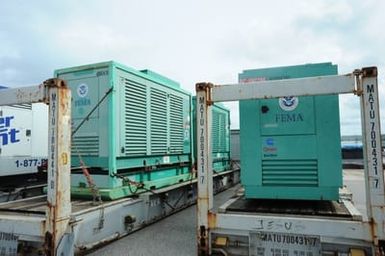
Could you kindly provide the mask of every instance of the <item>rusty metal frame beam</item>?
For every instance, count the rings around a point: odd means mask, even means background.
[[[211,116],[210,91],[213,85],[208,83],[200,83],[196,85],[197,96],[196,97],[197,101],[196,109],[197,117],[196,115],[197,129],[197,156],[198,161],[197,170],[197,184],[198,189],[197,202],[198,228],[197,232],[198,236],[198,255],[210,255],[209,232],[208,228],[209,224],[209,213],[213,206],[213,186],[211,148],[211,125]]]
[[[294,79],[261,81],[257,82],[222,85],[212,85],[211,98],[214,102],[234,101],[252,99],[265,99],[283,97],[288,95],[293,96],[319,95],[349,93],[356,93],[355,80],[355,73],[350,73],[345,75],[339,75],[303,78]]]
[[[57,251],[65,234],[71,232],[68,230],[71,212],[70,187],[70,180],[71,136],[71,91],[63,80],[55,79],[48,83],[49,113],[49,134],[48,145],[49,143],[48,159],[47,206],[47,224],[45,238],[48,247],[48,251],[50,255],[60,255]],[[69,254],[67,251],[65,254]]]
[[[377,72],[377,67],[368,67],[343,75],[272,81],[262,81],[248,84],[216,85],[209,83],[200,83],[196,84],[197,100],[197,124],[198,153],[197,157],[198,173],[198,198],[197,207],[198,225],[197,229],[198,239],[198,255],[211,255],[210,230],[218,227],[216,213],[212,212],[213,198],[212,190],[211,155],[210,147],[211,143],[210,124],[210,107],[214,102],[223,101],[234,101],[248,99],[255,99],[276,98],[289,95],[294,96],[353,93],[361,97],[362,124],[365,149],[365,174],[367,197],[367,204],[369,223],[363,223],[363,228],[370,227],[372,235],[365,240],[372,241],[377,247],[379,240],[385,240],[384,230],[385,226],[385,218],[384,209],[385,205],[384,188],[384,180],[382,168],[381,146],[378,95]],[[364,234],[369,234],[365,230]]]
[[[5,89],[1,90],[0,97],[0,105],[10,105],[17,104],[30,103],[43,102],[48,103],[48,97],[46,83],[48,80],[42,84],[35,86],[23,87],[11,89]]]
[[[70,189],[70,154],[71,132],[71,92],[65,81],[58,79],[49,79],[40,85],[28,87],[12,89],[5,89],[0,92],[0,105],[7,105],[42,102],[49,104],[49,134],[48,163],[47,202],[45,229],[45,250],[46,255],[62,255],[61,247],[65,249],[64,255],[69,255],[73,254],[73,247],[72,240],[67,238],[70,232],[69,225],[71,212]]]

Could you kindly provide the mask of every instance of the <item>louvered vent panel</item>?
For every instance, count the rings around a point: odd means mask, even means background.
[[[71,146],[71,153],[76,156],[80,154],[82,156],[98,156],[99,154],[99,137],[97,136],[77,136],[72,139]]]
[[[167,94],[159,89],[151,88],[150,92],[151,102],[151,154],[167,154]]]
[[[262,185],[275,186],[317,187],[318,185],[318,177],[317,160],[262,160]]]
[[[180,97],[174,95],[170,95],[170,153],[183,153],[183,141],[184,137],[183,118],[183,99]]]
[[[220,137],[219,139],[220,134],[219,119],[219,114],[217,111],[213,110],[212,113],[212,152],[215,153],[220,152]]]
[[[224,151],[229,152],[230,152],[230,127],[229,123],[230,119],[230,114],[231,113],[227,112],[223,114],[223,138],[227,138],[224,140],[223,141],[223,145]]]
[[[218,113],[218,151],[221,152],[225,152],[229,150],[227,150],[226,139],[226,126],[227,128],[226,119],[226,115],[223,113]]]
[[[146,138],[147,125],[146,108],[146,86],[126,79],[125,82],[125,155],[141,155],[146,154],[146,147],[147,143]]]

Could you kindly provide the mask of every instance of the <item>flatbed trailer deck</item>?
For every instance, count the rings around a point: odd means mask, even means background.
[[[66,238],[72,241],[74,248],[67,248],[65,253],[83,254],[88,251],[120,238],[185,208],[195,203],[197,194],[196,179],[193,180],[143,193],[136,196],[112,201],[105,201],[100,204],[90,200],[71,200],[70,229]],[[46,226],[47,195],[33,197],[0,204],[0,229],[2,233],[14,235],[15,243],[19,243],[19,252],[30,255],[38,255],[44,253],[44,242]],[[219,192],[232,186],[239,181],[239,168],[215,174],[215,192]]]
[[[357,210],[346,190],[342,190],[341,195],[342,201],[284,200],[245,199],[243,195],[239,195],[229,200],[219,208],[216,214],[217,228],[211,230],[212,249],[213,253],[218,252],[227,255],[327,255],[334,255],[337,251],[341,254],[349,254],[352,249],[359,250],[367,255],[372,255],[372,246],[370,242],[361,239],[371,231],[363,227],[362,222],[365,217]],[[344,239],[341,234],[352,231],[356,232],[355,239]]]

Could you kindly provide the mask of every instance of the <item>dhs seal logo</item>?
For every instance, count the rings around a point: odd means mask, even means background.
[[[291,111],[295,109],[298,105],[299,101],[298,97],[291,96],[287,96],[285,97],[279,98],[279,106],[285,111]]]
[[[79,97],[83,98],[87,96],[88,92],[88,85],[84,83],[83,83],[79,85],[78,85],[77,89],[77,93]]]

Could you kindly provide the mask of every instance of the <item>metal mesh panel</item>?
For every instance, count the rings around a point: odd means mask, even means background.
[[[147,144],[146,139],[147,135],[146,133],[147,129],[146,104],[146,86],[142,84],[137,83],[130,80],[125,79],[125,155],[142,155],[146,153],[146,146]]]
[[[262,184],[272,186],[295,186],[318,187],[318,175],[317,160],[262,160]]]

